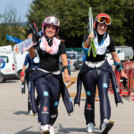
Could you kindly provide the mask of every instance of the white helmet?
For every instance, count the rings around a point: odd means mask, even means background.
[[[42,25],[42,32],[44,35],[45,26],[48,24],[54,24],[52,25],[56,26],[57,30],[56,28],[56,36],[58,34],[59,30],[60,21],[55,17],[53,16],[49,16],[45,18]]]

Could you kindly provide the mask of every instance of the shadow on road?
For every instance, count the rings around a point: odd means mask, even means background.
[[[59,133],[64,134],[70,133],[71,134],[72,132],[83,133],[81,132],[86,133],[87,133],[86,128],[65,128],[61,127],[58,129],[58,133],[55,134],[61,134]],[[102,133],[97,131],[100,129],[95,128],[95,132],[94,130],[93,134],[100,134]]]
[[[18,111],[13,113],[16,115],[28,115],[30,114],[26,111]]]
[[[33,127],[34,126],[31,126],[19,132],[15,133],[16,134],[40,134],[40,132],[26,131]]]

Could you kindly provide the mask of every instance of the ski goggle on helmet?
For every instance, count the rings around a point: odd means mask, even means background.
[[[96,24],[97,22],[100,23],[105,23],[107,25],[111,25],[111,20],[110,16],[104,13],[100,13],[102,14],[98,14],[96,17],[94,24],[94,28],[96,28]]]
[[[45,18],[42,25],[42,32],[44,35],[45,26],[49,24],[51,24],[55,26],[56,26],[56,36],[58,34],[59,30],[60,21],[55,17],[53,16],[49,16]]]

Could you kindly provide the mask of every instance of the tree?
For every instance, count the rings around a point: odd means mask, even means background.
[[[29,22],[31,22],[35,21],[40,29],[44,18],[47,16],[52,15],[58,17],[61,23],[59,35],[61,37],[66,40],[66,47],[81,47],[82,39],[84,34],[87,33],[87,26],[88,10],[91,5],[93,12],[94,19],[97,14],[104,12],[110,15],[112,19],[112,24],[110,28],[110,33],[115,41],[115,45],[132,45],[133,43],[134,24],[134,23],[132,23],[134,19],[134,1],[132,0],[103,0],[100,1],[96,0],[88,0],[90,1],[84,0],[64,0],[66,1],[60,0],[35,0],[32,4],[28,16]]]
[[[6,35],[8,34],[20,39],[24,40],[26,37],[25,32],[25,28],[21,26],[20,26],[19,22],[20,18],[21,17],[17,18],[16,10],[14,9],[11,9],[7,10],[9,11],[5,10],[4,15],[3,13],[0,17],[0,23],[1,21],[0,28],[0,32],[1,30],[0,35],[0,45],[5,45],[9,44],[14,45],[14,43],[7,40],[6,39]]]
[[[125,3],[124,11],[125,13],[125,18],[127,18],[124,22],[123,26],[124,30],[124,35],[123,35],[126,40],[125,44],[133,47],[134,50],[134,44],[133,40],[134,32],[134,22],[133,24],[134,16],[134,1],[132,0],[126,0]]]
[[[61,38],[65,39],[66,43],[68,47],[78,47],[78,45],[81,46],[82,37],[83,35],[87,30],[86,27],[87,29],[86,23],[85,23],[88,16],[87,11],[88,11],[89,3],[88,6],[86,0],[80,1],[82,0],[65,0],[67,1],[59,0],[35,0],[31,6],[31,10],[30,8],[28,18],[30,23],[31,22],[35,21],[38,26],[40,30],[44,18],[50,15],[54,15],[55,16],[59,19],[61,23],[59,35]],[[87,10],[84,9],[87,8]]]
[[[112,19],[112,23],[110,29],[110,34],[114,39],[116,45],[124,45],[125,41],[125,39],[124,39],[122,34],[124,33],[123,25],[124,19],[125,21],[124,14],[124,9],[123,11],[124,2],[126,1],[122,0],[117,0],[119,1],[114,0],[110,0],[104,1],[106,0],[101,0],[100,4],[101,5],[96,8],[95,9],[94,11],[98,13],[96,14],[103,12],[108,13],[106,14],[110,15],[111,19]],[[94,3],[93,4],[94,6]]]

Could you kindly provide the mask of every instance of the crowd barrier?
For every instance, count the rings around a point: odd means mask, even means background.
[[[124,71],[127,75],[128,79],[127,87],[129,87],[124,89],[123,85],[120,81],[121,77],[121,75],[119,71],[118,72],[116,68],[115,67],[114,71],[117,81],[119,91],[121,96],[124,97],[129,97],[130,98],[131,97],[134,102],[134,94],[133,96],[134,90],[134,61],[126,61],[128,62],[123,62],[124,67]]]

